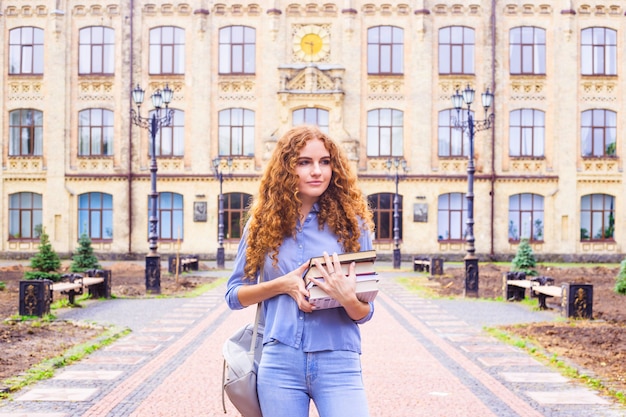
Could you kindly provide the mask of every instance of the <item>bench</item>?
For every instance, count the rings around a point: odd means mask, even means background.
[[[414,271],[419,272],[429,272],[433,275],[443,275],[443,258],[435,258],[423,257],[415,256],[413,260],[413,265]]]
[[[82,295],[87,288],[90,295],[95,298],[110,298],[111,294],[111,270],[90,270],[80,274],[66,274],[61,277],[66,281],[58,282],[53,282],[47,279],[25,280],[20,281],[19,292],[19,315],[43,316],[50,313],[50,306],[55,292],[68,296],[70,304],[75,304],[75,295]]]
[[[593,310],[593,288],[592,284],[582,284],[564,283],[560,286],[554,285],[554,279],[546,276],[541,276],[535,277],[530,280],[526,278],[524,273],[512,273],[510,272],[503,275],[503,294],[508,301],[518,301],[525,298],[525,291],[528,287],[531,297],[536,296],[538,300],[538,305],[541,310],[549,309],[547,302],[547,297],[561,298],[560,307],[561,315],[568,318],[582,318],[591,319]]]
[[[168,270],[170,274],[174,274],[177,272],[179,273],[191,271],[199,271],[199,255],[185,255],[181,256],[171,255],[168,259]]]

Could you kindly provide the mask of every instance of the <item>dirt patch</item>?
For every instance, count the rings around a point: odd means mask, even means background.
[[[551,355],[555,355],[567,361],[571,366],[600,379],[609,388],[626,393],[626,297],[613,292],[619,268],[595,267],[564,267],[560,268],[539,266],[537,270],[540,275],[551,277],[558,287],[563,283],[580,283],[593,284],[593,320],[571,320],[559,323],[544,323],[502,327],[507,331],[521,337],[530,339],[534,345],[542,348]],[[480,265],[479,276],[479,298],[495,298],[503,296],[502,276],[509,268],[492,264]],[[462,296],[464,287],[464,268],[445,268],[446,275],[436,280],[439,284],[434,287],[438,294],[448,296]],[[548,306],[558,310],[558,298],[551,302],[548,297]]]
[[[34,322],[24,322],[7,319],[18,314],[19,308],[19,282],[24,277],[24,267],[19,264],[7,267],[0,268],[0,282],[4,282],[4,288],[0,290],[0,362],[0,389],[3,385],[2,381],[10,377],[18,375],[43,360],[58,356],[73,346],[83,343],[102,333],[104,330],[88,326],[82,326],[74,323],[58,320],[51,322],[38,321]],[[145,289],[145,269],[143,265],[126,262],[121,262],[106,267],[112,271],[112,294],[118,297],[147,297]],[[196,276],[192,273],[181,274],[177,280],[175,275],[171,275],[165,270],[161,271],[161,294],[166,295],[174,295],[187,293],[201,283],[211,282],[211,278]],[[55,293],[55,301],[67,297]]]

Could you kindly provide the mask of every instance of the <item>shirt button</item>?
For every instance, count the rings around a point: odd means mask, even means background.
[[[303,320],[303,316],[299,316],[299,319],[302,320]]]

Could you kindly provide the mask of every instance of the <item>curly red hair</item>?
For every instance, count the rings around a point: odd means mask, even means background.
[[[360,250],[359,240],[363,226],[368,230],[373,230],[372,214],[368,206],[367,201],[357,184],[357,177],[351,168],[346,155],[329,137],[314,126],[302,125],[288,130],[279,140],[261,179],[259,193],[254,199],[249,212],[249,217],[246,259],[244,274],[247,279],[253,279],[263,263],[265,257],[268,253],[276,266],[279,247],[284,239],[295,234],[301,203],[297,187],[299,179],[295,171],[297,159],[302,149],[308,141],[316,139],[321,140],[328,151],[331,159],[332,179],[327,189],[318,200],[320,211],[318,216],[320,230],[325,223],[336,235],[345,252],[352,252]]]

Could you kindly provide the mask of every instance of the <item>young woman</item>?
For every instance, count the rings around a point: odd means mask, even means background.
[[[309,403],[312,398],[321,417],[368,416],[368,408],[362,380],[360,360],[361,344],[359,325],[372,319],[374,304],[359,301],[356,296],[356,277],[353,263],[345,277],[335,254],[372,249],[372,217],[346,156],[336,144],[316,127],[300,126],[291,129],[279,140],[261,180],[260,189],[250,209],[250,217],[243,234],[225,297],[231,309],[240,309],[263,301],[264,333],[264,347],[257,377],[258,394],[264,416],[304,417],[309,415]],[[317,264],[325,280],[317,284],[340,303],[343,307],[317,310],[309,301],[303,278],[309,259],[324,254],[327,267]],[[258,271],[263,271],[262,282],[256,285]]]

